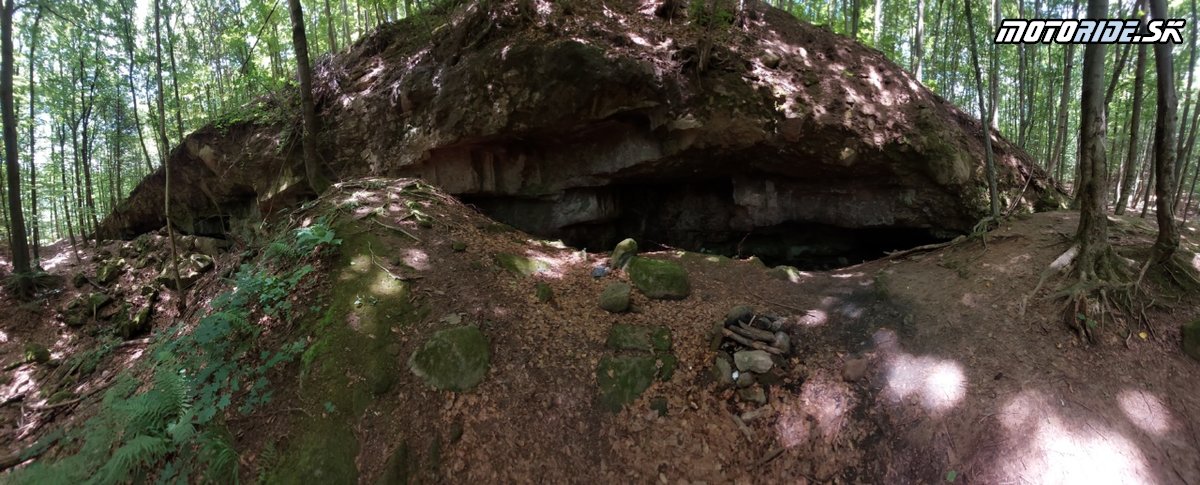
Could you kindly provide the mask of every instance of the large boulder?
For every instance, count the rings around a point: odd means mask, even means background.
[[[981,123],[923,87],[917,79],[876,51],[755,1],[740,27],[727,26],[708,58],[699,59],[700,30],[686,20],[659,19],[634,0],[598,2],[549,3],[531,19],[519,18],[508,1],[472,2],[444,18],[406,20],[382,28],[331,59],[331,67],[317,72],[321,115],[326,122],[328,172],[350,177],[377,175],[421,177],[519,229],[610,248],[620,234],[639,230],[650,240],[690,249],[734,244],[746,234],[800,225],[857,229],[916,229],[943,236],[968,231],[988,210]],[[292,204],[307,191],[299,152],[279,147],[289,122],[268,115],[284,108],[264,98],[260,117],[218,121],[191,134],[172,152],[172,220],[193,235],[219,232],[229,217],[253,216]],[[1026,208],[1055,206],[1057,191],[1025,152],[993,133],[1001,197]],[[99,227],[103,236],[130,236],[163,226],[163,173],[161,169],[145,179]],[[801,239],[778,243],[802,252],[822,245]],[[424,36],[425,22],[445,22]]]
[[[690,283],[686,271],[676,262],[639,257],[635,257],[629,264],[628,272],[631,280],[638,289],[649,298],[675,300],[686,298],[690,293]]]

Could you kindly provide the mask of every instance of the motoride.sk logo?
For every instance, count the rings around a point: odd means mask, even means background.
[[[996,33],[994,44],[1051,44],[1090,44],[1167,43],[1182,44],[1182,30],[1186,22],[1182,19],[1155,19],[1146,21],[1143,29],[1140,19],[1005,19],[1001,23]]]

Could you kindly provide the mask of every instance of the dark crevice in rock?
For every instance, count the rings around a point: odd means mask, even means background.
[[[752,220],[753,208],[737,203],[734,180],[710,178],[697,180],[665,179],[618,183],[606,186],[565,191],[561,196],[544,198],[494,195],[462,195],[461,199],[489,216],[514,227],[538,236],[563,240],[566,244],[591,251],[608,251],[620,240],[631,236],[648,249],[672,248],[737,257],[757,256],[769,265],[788,265],[803,269],[828,269],[847,266],[882,257],[888,252],[946,240],[955,234],[930,228],[890,225],[851,227],[809,220],[790,220],[762,223]]]

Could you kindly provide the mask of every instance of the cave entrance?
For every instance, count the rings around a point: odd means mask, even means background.
[[[497,195],[460,195],[462,202],[472,205],[491,218],[540,237],[560,239],[567,245],[596,252],[608,252],[623,238],[634,238],[644,250],[676,249],[741,258],[756,256],[769,266],[788,265],[804,270],[829,270],[880,258],[888,252],[944,241],[929,229],[910,227],[847,228],[835,225],[798,221],[756,227],[748,223],[744,208],[734,201],[732,183],[727,179],[679,181],[681,180],[642,181],[569,191],[556,198],[537,198]]]

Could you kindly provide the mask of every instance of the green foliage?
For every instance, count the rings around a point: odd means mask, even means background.
[[[707,27],[723,26],[727,27],[732,24],[735,18],[735,12],[731,5],[724,1],[700,0],[691,0],[689,4],[689,16],[695,24]]]
[[[137,368],[121,373],[102,398],[97,414],[62,437],[74,452],[55,460],[43,460],[13,474],[12,483],[82,483],[111,484],[147,481],[151,475],[160,483],[235,483],[238,475],[238,454],[221,430],[220,418],[234,410],[246,416],[272,400],[269,375],[273,369],[293,361],[307,349],[304,339],[268,349],[261,340],[264,330],[256,315],[290,318],[292,307],[288,299],[314,269],[307,264],[276,274],[249,264],[242,266],[233,278],[233,289],[214,297],[209,314],[199,320],[190,333],[185,333],[182,322],[158,336],[151,363],[153,374],[149,387],[139,393],[140,383],[134,376]],[[307,254],[339,244],[332,231],[321,223],[294,232],[293,247]],[[69,360],[71,366],[85,367],[111,350],[112,344],[104,344],[94,352]]]
[[[313,253],[317,248],[328,249],[336,248],[341,245],[342,240],[336,237],[336,233],[329,225],[323,216],[309,226],[295,229],[292,233],[290,238],[284,238],[272,242],[267,246],[266,253],[268,260],[283,259],[300,259]]]

